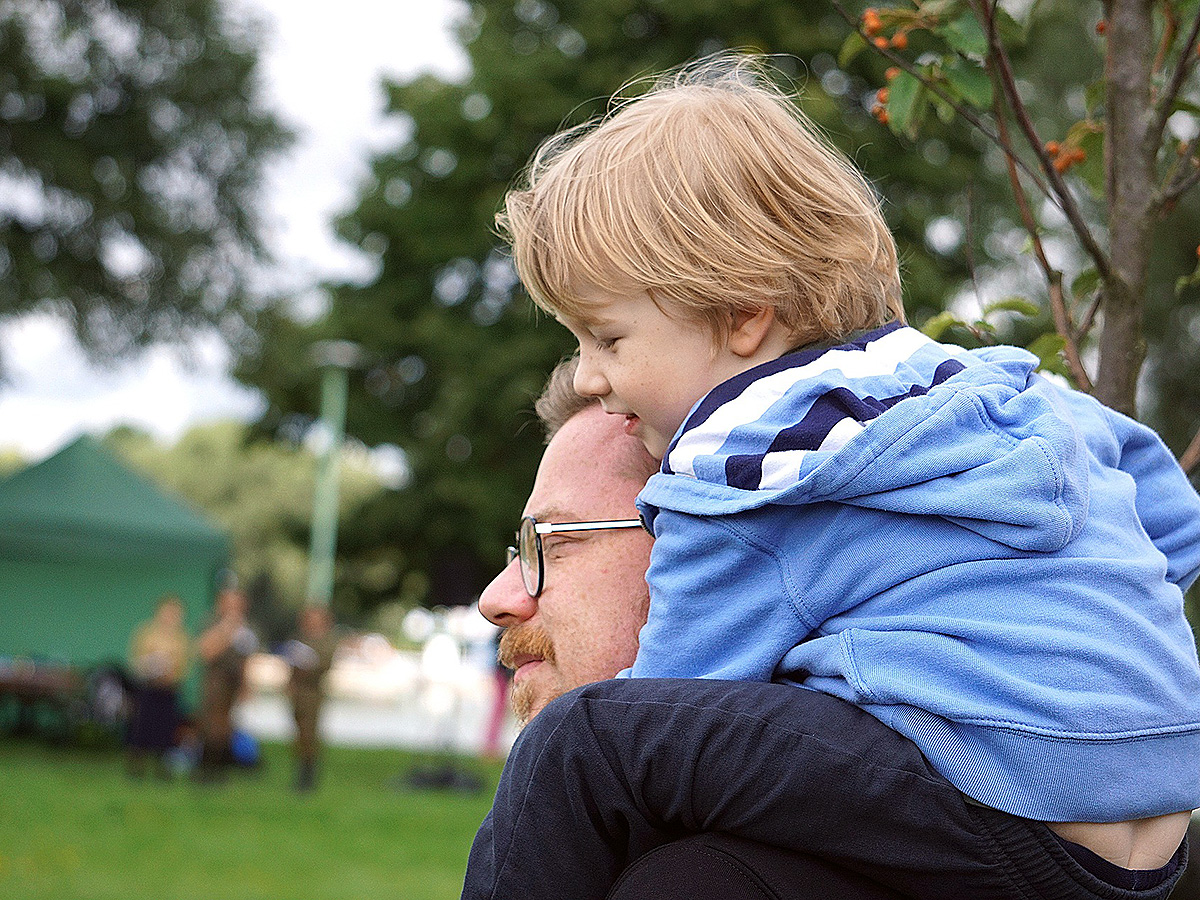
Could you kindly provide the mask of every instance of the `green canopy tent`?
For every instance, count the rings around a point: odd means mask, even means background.
[[[227,535],[181,501],[168,497],[143,477],[134,473],[91,438],[85,435],[47,459],[0,481],[0,656],[60,661],[82,666],[124,658],[132,630],[152,613],[160,597],[171,592],[184,601],[191,634],[210,608],[219,576],[228,559]]]

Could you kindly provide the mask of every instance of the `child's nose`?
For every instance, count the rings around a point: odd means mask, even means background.
[[[573,385],[575,392],[584,397],[600,397],[606,395],[610,389],[607,381],[602,374],[589,359],[587,353],[581,353],[579,362],[574,376]]]

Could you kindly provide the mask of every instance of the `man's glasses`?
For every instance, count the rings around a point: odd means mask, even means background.
[[[545,572],[542,539],[543,535],[555,533],[635,528],[644,526],[640,518],[566,523],[540,523],[533,517],[527,516],[522,519],[516,535],[516,546],[507,547],[506,565],[519,558],[522,580],[529,596],[535,598],[539,596],[544,587]]]

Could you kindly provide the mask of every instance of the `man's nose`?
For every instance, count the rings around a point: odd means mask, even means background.
[[[491,622],[502,627],[508,627],[526,621],[533,616],[537,608],[537,601],[529,595],[524,586],[521,574],[519,561],[514,559],[492,581],[483,591],[479,600],[479,611]]]
[[[573,381],[573,385],[575,392],[584,397],[602,397],[610,393],[610,387],[606,379],[591,359],[589,353],[581,352]]]

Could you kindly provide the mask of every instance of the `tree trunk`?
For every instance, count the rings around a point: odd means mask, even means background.
[[[1099,340],[1099,363],[1094,394],[1105,404],[1132,417],[1136,412],[1136,387],[1146,352],[1142,329],[1153,223],[1151,204],[1156,188],[1156,137],[1152,128],[1154,117],[1151,88],[1155,33],[1152,0],[1109,0],[1105,4],[1107,23],[1107,48],[1105,68],[1107,117],[1105,138],[1111,266],[1112,275],[1103,286],[1103,330]]]

